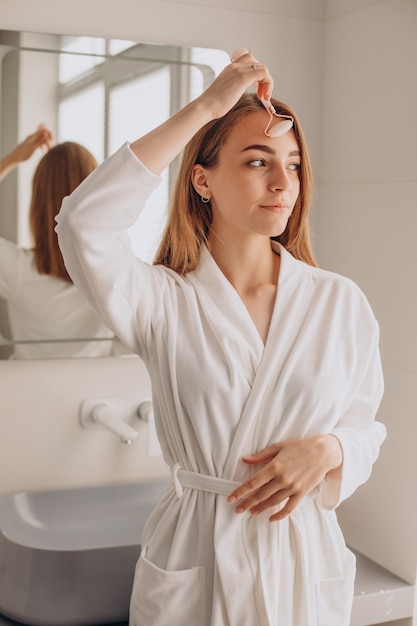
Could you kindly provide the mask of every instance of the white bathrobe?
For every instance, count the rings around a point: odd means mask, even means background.
[[[103,324],[84,297],[73,284],[51,275],[41,274],[36,269],[33,251],[19,247],[16,243],[0,238],[0,298],[4,298],[7,303],[7,310],[11,333],[14,343],[13,359],[87,357],[98,357],[111,355],[113,351],[113,333]]]
[[[126,230],[136,221],[148,196],[160,179],[143,167],[126,144],[100,167],[64,202],[56,228],[70,275],[116,335],[143,358],[151,377],[156,426],[165,461],[173,470],[173,484],[151,516],[142,536],[142,553],[137,566],[130,611],[130,626],[348,626],[355,569],[354,557],[346,547],[333,509],[367,479],[386,433],[383,425],[374,420],[383,386],[378,346],[378,327],[368,303],[359,288],[347,278],[296,261],[280,244],[273,244],[282,256],[277,295],[267,341],[264,345],[242,300],[204,247],[199,267],[183,277],[161,266],[150,266],[132,255]],[[333,433],[342,443],[344,461],[341,481],[325,481],[309,494],[289,517],[275,524],[267,520],[275,509],[256,516],[236,514],[225,495],[255,471],[240,459],[275,442],[320,434]]]

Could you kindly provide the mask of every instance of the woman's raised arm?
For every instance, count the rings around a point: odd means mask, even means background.
[[[149,170],[156,174],[160,174],[181,151],[198,130],[207,123],[226,114],[234,105],[249,86],[256,82],[258,97],[269,100],[272,92],[273,82],[267,67],[256,60],[251,51],[241,50],[242,54],[225,68],[202,94],[161,125],[130,145],[136,155]]]

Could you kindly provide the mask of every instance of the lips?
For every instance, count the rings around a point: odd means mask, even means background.
[[[271,204],[261,205],[261,209],[268,210],[274,212],[281,212],[289,209],[289,208],[288,204],[283,203],[279,203],[277,204]]]

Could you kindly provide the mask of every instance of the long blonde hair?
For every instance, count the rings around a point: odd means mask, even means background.
[[[37,271],[41,274],[51,275],[68,282],[72,282],[66,270],[55,230],[55,217],[59,211],[64,197],[70,194],[98,165],[94,156],[83,146],[77,143],[68,141],[55,146],[46,153],[39,163],[33,177],[31,202],[29,214],[29,223],[34,245],[34,261]]]
[[[220,151],[234,126],[247,115],[264,110],[263,103],[253,94],[244,94],[233,108],[224,116],[210,122],[200,129],[185,147],[171,203],[167,224],[159,247],[154,260],[154,264],[161,264],[181,274],[194,270],[199,262],[202,244],[206,244],[211,222],[211,214],[210,205],[202,202],[192,183],[192,172],[195,164],[199,164],[206,168],[217,166]],[[305,139],[297,117],[290,107],[272,98],[272,103],[277,113],[285,115],[291,115],[294,119],[294,131],[301,155],[300,182],[300,192],[293,211],[285,230],[281,235],[273,238],[281,243],[294,257],[314,266],[316,265],[313,255],[310,242],[308,216],[313,190],[313,176]]]

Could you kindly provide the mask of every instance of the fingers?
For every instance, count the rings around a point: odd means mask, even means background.
[[[52,146],[53,136],[50,130],[44,124],[40,124],[35,134],[37,144],[40,147],[46,148],[48,151]]]
[[[254,454],[242,457],[242,459],[245,463],[252,464],[263,464],[267,463],[275,457],[278,453],[281,447],[281,444],[274,444]]]
[[[231,55],[231,61],[232,63],[236,61],[242,57],[246,55],[251,55],[252,53],[251,49],[245,48],[237,48]]]
[[[301,497],[293,496],[289,496],[286,503],[280,510],[269,517],[269,522],[276,522],[280,521],[292,513],[298,505],[301,500]]]
[[[299,492],[291,487],[283,488],[279,480],[271,480],[270,482],[251,492],[248,497],[242,499],[236,498],[238,503],[235,509],[236,514],[242,514],[246,512],[255,516],[260,514],[272,508],[281,507],[269,519],[272,521],[278,521],[291,514],[303,497]],[[234,493],[238,493],[238,489],[227,498],[229,502],[233,502]]]
[[[260,489],[252,493],[249,497],[245,498],[239,502],[235,509],[236,513],[243,513],[247,510],[251,515],[256,515],[272,507],[279,505],[291,496],[291,490],[287,489],[280,489],[276,485],[276,481],[272,481]]]
[[[255,474],[249,479],[243,483],[228,496],[228,502],[231,503],[242,501],[239,506],[244,506],[245,510],[250,506],[264,497],[269,497],[271,488],[277,491],[279,479],[275,477],[271,468],[267,466],[265,469]]]
[[[34,152],[39,148],[49,150],[53,144],[53,137],[51,131],[41,124],[34,133],[30,135],[20,144],[16,148],[19,154],[19,160],[23,161],[31,157]]]
[[[323,453],[323,446],[326,439],[323,435],[310,438],[277,443],[243,459],[245,463],[263,466],[260,470],[244,482],[229,495],[228,502],[235,505],[237,513],[248,512],[255,515],[273,507],[284,505],[280,511],[272,516],[274,521],[289,515],[302,498],[318,485],[329,468],[329,463]]]
[[[262,78],[259,80],[258,78],[257,97],[262,100],[269,101],[271,97],[273,88],[273,80],[266,66],[261,66],[259,70],[259,64],[255,64],[256,70],[254,71],[262,71]]]
[[[205,111],[208,111],[209,119],[216,119],[226,114],[236,103],[245,91],[245,90],[255,83],[258,97],[265,99],[269,98],[272,91],[273,83],[272,78],[267,68],[264,64],[258,62],[251,51],[245,48],[241,48],[232,53],[232,62],[224,68],[222,72],[217,76],[213,82],[198,98],[200,104],[203,103]]]
[[[240,64],[247,67],[246,68],[249,73],[253,73],[254,82],[256,83],[256,91],[258,98],[269,101],[273,90],[273,80],[267,67],[255,58],[252,51],[246,48],[239,48],[233,52],[231,56],[231,62]]]
[[[237,501],[238,503],[235,509],[236,514],[242,514],[246,512],[255,516],[260,514],[272,508],[279,507],[281,508],[268,518],[271,522],[278,521],[283,519],[292,513],[302,499],[303,493],[290,487],[286,488],[280,488],[280,482],[272,479],[269,483],[265,484],[260,488],[250,493],[249,497],[241,499],[233,495],[239,491],[237,490],[231,494],[228,499],[230,503]],[[236,501],[232,499],[236,497]]]

